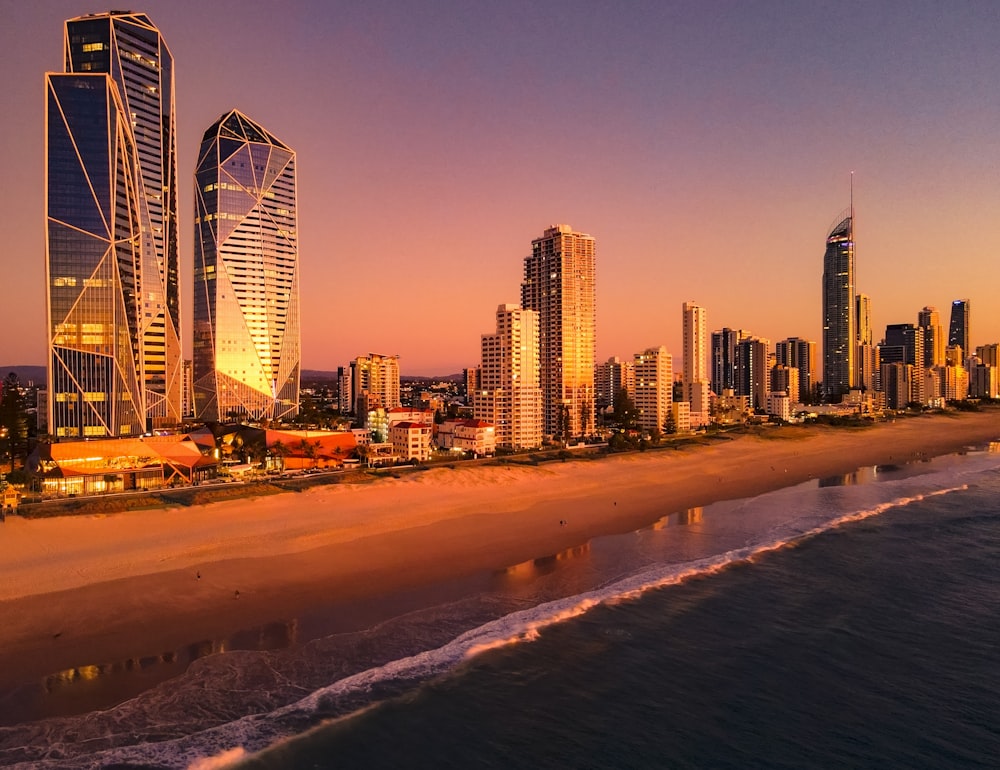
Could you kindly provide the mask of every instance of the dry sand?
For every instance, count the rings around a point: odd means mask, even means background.
[[[595,461],[551,462],[535,467],[505,465],[441,468],[369,484],[316,487],[304,492],[215,503],[206,506],[31,520],[11,516],[0,530],[0,672],[17,670],[20,681],[75,666],[162,652],[202,639],[214,639],[337,600],[375,601],[395,591],[508,566],[559,552],[597,536],[640,528],[669,513],[726,499],[750,496],[810,479],[850,472],[858,467],[932,456],[1000,437],[1000,411],[910,418],[865,429],[786,428],[690,448],[623,455]]]

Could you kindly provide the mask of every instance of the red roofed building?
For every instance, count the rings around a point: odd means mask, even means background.
[[[476,456],[490,456],[494,454],[496,449],[496,430],[493,424],[484,420],[476,419],[450,419],[438,426],[438,445],[443,449],[459,450],[469,452]]]

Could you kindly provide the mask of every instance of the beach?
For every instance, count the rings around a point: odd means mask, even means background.
[[[371,608],[393,593],[494,570],[575,548],[598,536],[632,531],[671,513],[724,500],[750,497],[813,479],[849,473],[862,466],[907,463],[1000,438],[1000,410],[915,417],[865,428],[782,428],[686,448],[528,466],[511,464],[443,467],[370,483],[320,486],[302,492],[214,503],[202,506],[42,519],[7,518],[0,535],[0,672],[16,672],[20,681],[79,666],[157,654],[203,639],[224,638],[235,631],[295,617],[309,608],[334,601],[357,602]]]

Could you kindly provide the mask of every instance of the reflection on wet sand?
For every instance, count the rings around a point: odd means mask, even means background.
[[[273,622],[238,632],[224,639],[198,641],[178,650],[166,651],[161,654],[135,657],[109,663],[82,665],[56,672],[43,678],[39,694],[44,702],[18,704],[24,709],[49,715],[72,711],[70,704],[97,691],[118,693],[119,699],[124,699],[144,690],[153,684],[169,679],[184,672],[191,663],[207,656],[233,650],[271,650],[287,648],[297,642],[298,620]],[[18,721],[35,716],[23,713],[11,715],[0,713],[0,724],[10,723],[12,715]],[[60,707],[59,700],[65,701],[66,709]]]
[[[531,581],[537,578],[551,573],[560,565],[558,563],[587,556],[591,549],[591,544],[588,542],[581,545],[566,549],[555,554],[526,561],[511,566],[498,573],[502,583],[514,584]]]
[[[821,488],[826,487],[851,486],[868,483],[876,480],[879,471],[883,473],[893,470],[898,470],[897,466],[887,465],[885,466],[867,466],[850,473],[841,475],[827,477],[819,479],[818,484]]]

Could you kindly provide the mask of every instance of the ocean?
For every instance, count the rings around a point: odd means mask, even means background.
[[[24,768],[240,768],[246,770],[317,768],[448,767],[614,768],[997,767],[1000,750],[1000,452],[972,449],[962,453],[907,465],[870,467],[763,495],[664,515],[648,528],[579,544],[576,548],[400,600],[400,614],[362,631],[343,633],[323,611],[287,622],[253,648],[195,657],[185,671],[114,707],[0,727],[0,765]]]

